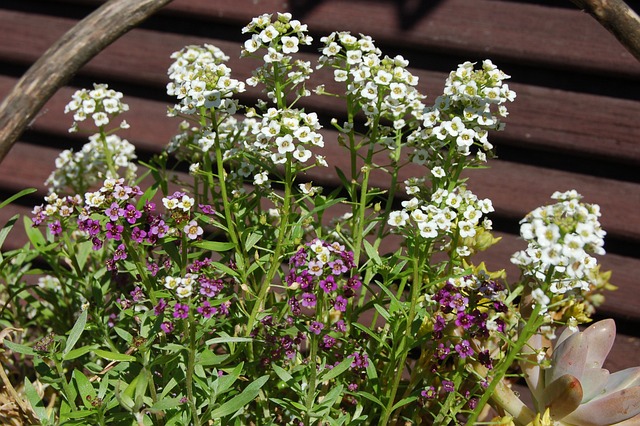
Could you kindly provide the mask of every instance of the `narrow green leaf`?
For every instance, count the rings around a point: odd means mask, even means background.
[[[193,244],[196,247],[216,252],[222,252],[230,250],[234,248],[235,244],[232,242],[207,241],[202,240],[204,241],[199,241]]]
[[[63,356],[66,356],[73,348],[79,339],[85,328],[87,320],[88,312],[87,310],[83,310],[70,332],[63,351]]]
[[[29,194],[35,193],[38,190],[35,188],[27,188],[12,196],[0,203],[0,209],[11,203],[19,198]]]
[[[367,256],[377,265],[381,265],[382,261],[377,250],[365,239],[362,240]]]
[[[63,360],[66,361],[75,359],[89,352],[93,351],[98,348],[98,345],[89,345],[91,346],[86,346],[79,348],[74,349],[70,351],[65,355],[63,356]]]
[[[260,240],[263,236],[263,234],[261,233],[255,232],[250,234],[247,238],[245,242],[245,247],[247,251],[251,250]]]
[[[75,382],[80,396],[85,407],[91,410],[94,409],[92,402],[96,397],[96,392],[88,378],[79,370],[73,370],[73,378]]]
[[[206,345],[210,345],[224,343],[234,343],[251,342],[255,340],[251,338],[237,337],[225,336],[227,337],[218,337],[210,339],[205,342]]]
[[[24,345],[15,343],[5,339],[3,342],[5,346],[15,353],[21,353],[19,354],[29,355],[33,356],[37,354],[31,347]]]
[[[46,409],[33,384],[26,377],[25,379],[24,388],[26,397],[30,404],[34,412],[39,419],[44,422],[47,418]]]
[[[293,377],[292,375],[281,367],[274,363],[272,366],[273,369],[276,374],[283,382],[288,383]]]
[[[33,226],[33,223],[29,217],[25,216],[24,215],[23,220],[25,232],[30,241],[33,246],[37,248],[43,248],[46,244],[46,240],[43,235],[41,231]]]
[[[176,397],[174,398],[165,398],[157,402],[148,410],[152,413],[163,412],[167,410],[175,408],[183,404],[181,397]]]
[[[132,362],[136,360],[135,356],[113,352],[102,350],[95,350],[95,354],[101,358],[113,361]]]
[[[238,395],[232,398],[210,413],[210,417],[214,419],[218,419],[220,418],[236,412],[246,406],[250,402],[255,399],[263,385],[268,381],[269,377],[266,375],[257,379],[251,383]]]
[[[412,402],[417,400],[418,398],[415,396],[409,396],[411,397],[407,397],[399,401],[391,408],[391,412],[392,412],[399,408]]]
[[[384,409],[384,405],[377,397],[370,393],[365,391],[358,391],[356,396],[361,396],[377,404]]]
[[[339,364],[326,372],[326,374],[321,374],[319,378],[319,382],[325,382],[330,380],[338,376],[350,368],[352,362],[352,358],[347,358]]]
[[[9,220],[3,227],[0,231],[0,247],[2,247],[7,236],[13,227],[17,220],[19,216],[18,214],[10,218]]]

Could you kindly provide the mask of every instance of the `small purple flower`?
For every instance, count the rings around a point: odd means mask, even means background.
[[[437,395],[435,388],[432,386],[428,386],[428,387],[421,391],[421,396],[426,399],[434,399]]]
[[[126,259],[127,257],[126,249],[124,244],[119,244],[114,253],[113,259],[115,263],[115,261],[122,260]]]
[[[165,334],[169,334],[173,331],[175,327],[173,323],[169,321],[164,321],[160,326],[160,327]]]
[[[148,214],[154,212],[156,208],[156,204],[153,202],[147,201],[144,206],[143,208],[144,212]]]
[[[146,231],[143,230],[136,226],[132,231],[131,236],[132,240],[133,240],[138,243],[142,243],[147,235]]]
[[[351,392],[356,392],[358,389],[358,384],[354,383],[350,383],[348,386],[348,390]]]
[[[52,235],[56,236],[61,234],[62,232],[62,228],[61,224],[59,220],[54,221],[56,222],[50,223],[49,222],[48,226],[52,234]]]
[[[121,225],[117,225],[111,222],[110,222],[106,224],[107,233],[106,231],[106,238],[118,241],[121,239],[121,235],[124,229],[125,228]]]
[[[211,215],[215,214],[215,211],[211,205],[200,204],[198,205],[200,209],[204,214]]]
[[[155,263],[150,262],[148,263],[147,264],[147,269],[151,274],[151,276],[155,277],[159,271],[159,266]]]
[[[222,290],[224,286],[224,282],[220,279],[212,279],[203,275],[199,279],[200,288],[199,293],[207,297],[212,298],[216,296]]]
[[[366,353],[360,354],[359,352],[355,352],[348,357],[353,358],[351,365],[351,368],[365,368],[369,366],[368,356]]]
[[[324,335],[323,338],[322,346],[324,349],[328,349],[332,348],[335,344],[336,343],[336,339],[333,337],[327,334],[328,335]]]
[[[117,314],[113,313],[111,313],[108,318],[108,320],[107,325],[111,328],[113,328],[115,326],[117,318]]]
[[[92,240],[93,246],[93,250],[99,250],[101,249],[103,245],[103,241],[96,237],[93,237]]]
[[[451,298],[448,303],[449,307],[459,312],[464,311],[466,307],[468,304],[468,298],[459,293],[455,293]]]
[[[184,319],[188,318],[189,310],[189,306],[185,304],[176,303],[174,306],[173,317],[179,319]]]
[[[446,324],[445,318],[439,315],[436,315],[434,322],[433,329],[436,332],[440,332],[445,328]]]
[[[338,275],[338,276],[348,271],[348,269],[344,264],[342,260],[338,259],[334,260],[336,261],[332,261],[328,263],[328,264],[331,269],[333,274]]]
[[[493,367],[493,360],[492,360],[488,349],[483,351],[481,351],[478,355],[478,360],[480,364],[484,366],[488,369],[492,369]]]
[[[474,317],[464,312],[458,312],[457,317],[455,321],[456,326],[462,327],[464,330],[468,329],[473,325],[474,321]]]
[[[438,359],[443,360],[448,356],[450,352],[450,348],[442,343],[439,343],[436,349],[435,354]]]
[[[201,306],[197,308],[197,312],[201,314],[204,318],[209,318],[216,314],[218,310],[214,307],[210,305],[209,301],[205,301]]]
[[[128,223],[133,224],[142,216],[142,213],[135,208],[136,207],[131,204],[127,204],[126,208],[125,208],[123,216],[125,217]]]
[[[339,332],[343,333],[346,332],[346,325],[344,321],[345,320],[338,320],[334,325],[334,329]]]
[[[157,316],[161,315],[163,313],[167,306],[166,300],[162,298],[158,300],[158,302],[154,308],[154,314]]]
[[[455,391],[455,386],[454,382],[446,380],[443,380],[442,383],[442,388],[445,392],[449,393]]]
[[[461,358],[466,358],[467,356],[471,356],[474,354],[474,350],[472,349],[468,340],[464,340],[458,344],[456,344],[454,348]]]
[[[319,335],[324,327],[324,324],[320,322],[316,321],[314,321],[310,324],[309,329],[313,334]]]
[[[337,284],[333,275],[329,275],[326,279],[322,280],[320,280],[319,285],[324,291],[326,293],[330,293],[336,290],[337,288]]]
[[[144,299],[145,296],[143,291],[141,287],[137,286],[136,286],[134,290],[130,292],[130,295],[135,302],[137,302]]]
[[[113,222],[117,221],[119,218],[123,216],[125,211],[115,202],[113,202],[110,207],[105,210],[105,214],[109,217],[109,219]]]
[[[316,302],[317,300],[315,294],[306,292],[302,294],[302,298],[301,305],[305,307],[312,308],[316,306]]]
[[[348,299],[345,298],[339,295],[338,295],[334,303],[334,309],[341,312],[345,312],[347,307]]]

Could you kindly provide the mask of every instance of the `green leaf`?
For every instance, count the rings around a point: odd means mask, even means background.
[[[65,355],[63,356],[63,360],[66,361],[75,359],[89,352],[93,351],[98,348],[98,345],[88,345],[90,346],[85,346],[80,348],[74,349],[70,351]]]
[[[46,409],[35,388],[31,382],[26,377],[25,379],[24,388],[26,397],[30,404],[34,412],[38,418],[43,422],[47,419]]]
[[[288,383],[293,377],[292,375],[281,367],[274,363],[272,366],[271,366],[276,374],[283,382]]]
[[[417,396],[411,396],[409,397],[403,398],[403,399],[399,401],[392,407],[390,411],[392,412],[399,408],[412,402],[418,400]]]
[[[37,192],[37,188],[27,188],[12,196],[0,203],[0,209],[4,208],[5,206],[22,197],[33,193]]]
[[[247,252],[252,249],[263,236],[263,234],[258,232],[255,232],[250,234],[249,235],[246,240],[244,245]]]
[[[17,220],[19,216],[18,214],[17,214],[12,217],[9,220],[3,227],[0,231],[0,247],[2,247],[7,236],[13,227]]]
[[[330,380],[338,376],[350,368],[352,362],[352,358],[347,358],[339,364],[326,372],[326,374],[321,374],[319,378],[319,382],[325,382]]]
[[[79,394],[86,408],[91,410],[95,408],[92,404],[92,402],[96,397],[96,392],[88,378],[79,370],[73,370],[73,378],[77,386]]]
[[[246,406],[250,402],[257,397],[259,391],[268,380],[270,378],[266,375],[257,379],[251,383],[238,395],[232,398],[210,413],[210,418],[217,419],[236,412]]]
[[[166,398],[162,399],[154,404],[153,406],[149,408],[149,411],[153,413],[162,412],[171,409],[175,408],[183,404],[182,397],[176,397],[174,398]]]
[[[207,241],[206,241],[205,240],[199,241],[192,244],[196,247],[216,252],[222,252],[230,250],[234,248],[235,244],[232,242]]]
[[[102,350],[95,350],[95,354],[101,358],[113,361],[132,362],[136,360],[135,356]]]
[[[70,332],[63,351],[63,357],[67,355],[73,348],[79,339],[85,328],[88,314],[88,310],[83,310]]]
[[[46,244],[46,240],[40,230],[33,226],[33,223],[29,217],[25,216],[24,215],[23,220],[25,231],[29,240],[33,246],[37,248],[43,248]]]
[[[34,356],[37,355],[36,351],[32,348],[28,346],[20,344],[15,343],[5,339],[3,342],[5,346],[15,353],[19,353],[21,354]]]
[[[256,339],[241,337],[235,337],[227,336],[225,337],[218,337],[210,339],[205,342],[206,345],[210,345],[222,343],[234,343],[251,342],[255,340]]]
[[[363,239],[362,242],[364,246],[367,256],[377,265],[381,265],[382,261],[377,250],[365,239]]]
[[[356,395],[361,396],[377,404],[384,409],[384,405],[377,397],[370,393],[365,391],[358,391]]]

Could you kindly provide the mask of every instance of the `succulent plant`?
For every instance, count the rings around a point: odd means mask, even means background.
[[[640,425],[640,366],[630,368],[614,373],[602,368],[614,342],[616,331],[615,323],[611,318],[594,323],[582,332],[574,331],[568,328],[559,336],[553,350],[548,368],[541,367],[540,363],[524,361],[521,364],[538,413],[548,413],[552,425],[598,426],[608,425],[625,426]],[[544,350],[543,336],[537,335],[531,338],[527,355],[529,361]]]

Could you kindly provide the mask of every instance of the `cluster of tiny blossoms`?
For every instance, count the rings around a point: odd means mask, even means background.
[[[516,95],[503,80],[511,78],[500,70],[489,60],[484,60],[480,70],[474,70],[475,63],[467,62],[460,64],[456,71],[452,71],[447,79],[443,95],[436,99],[434,106],[424,110],[422,128],[418,128],[407,138],[415,148],[412,158],[414,163],[434,168],[445,166],[446,162],[451,160],[439,155],[438,151],[446,147],[463,156],[469,156],[472,152],[472,146],[477,148],[476,158],[481,162],[485,162],[488,154],[494,148],[487,138],[489,130],[502,130],[504,126],[499,117],[507,117],[508,111],[504,103],[513,101]]]
[[[96,126],[101,131],[89,137],[89,142],[78,152],[68,149],[61,152],[55,162],[56,168],[50,175],[45,183],[48,187],[50,193],[61,193],[67,190],[80,193],[106,178],[115,179],[119,177],[120,169],[124,169],[124,176],[129,182],[136,178],[137,166],[133,162],[136,158],[134,145],[114,134],[107,134],[105,128],[113,118],[129,109],[128,105],[122,102],[123,94],[112,89],[108,89],[107,84],[94,84],[94,90],[81,89],[72,94],[72,100],[65,106],[65,113],[74,112],[74,122],[69,131],[74,132],[78,130],[79,123],[85,121],[88,116],[92,117]],[[124,120],[119,128],[128,128],[128,124]]]
[[[312,73],[311,62],[294,59],[291,55],[297,53],[300,45],[310,45],[313,39],[307,34],[307,26],[292,18],[291,13],[278,13],[275,21],[272,14],[264,14],[255,18],[241,31],[245,33],[252,33],[251,38],[244,42],[243,56],[256,56],[259,50],[266,50],[262,58],[265,64],[255,70],[252,77],[247,80],[247,84],[255,86],[260,82],[266,85],[268,97],[275,102],[282,96],[285,90],[292,93],[297,90],[297,96],[309,96],[310,92],[304,88],[304,83]]]
[[[445,395],[452,391],[453,384],[446,380],[448,368],[470,360],[479,363],[492,370],[494,360],[492,356],[498,342],[491,341],[493,332],[505,333],[507,323],[505,316],[509,310],[504,301],[508,293],[500,282],[474,275],[466,275],[449,279],[434,295],[424,299],[430,313],[428,317],[433,338],[427,345],[428,347],[421,359],[422,367],[442,378],[439,389],[431,383],[426,383],[427,387],[421,396],[430,401],[440,395]],[[461,395],[463,389],[456,389]]]
[[[96,127],[101,128],[107,126],[113,118],[123,112],[128,111],[129,106],[122,102],[123,93],[108,88],[107,84],[94,84],[94,90],[81,89],[75,92],[72,96],[72,101],[65,106],[65,113],[74,112],[74,122],[73,127],[68,131],[73,132],[78,131],[78,123],[85,121],[87,117],[92,117]],[[127,123],[123,122],[120,127],[127,128]]]
[[[194,114],[200,107],[211,108],[234,115],[238,107],[237,100],[230,98],[235,94],[246,91],[244,83],[230,77],[231,69],[224,64],[229,58],[217,47],[206,44],[202,46],[188,46],[177,52],[172,53],[171,57],[174,61],[168,71],[169,77],[172,81],[167,86],[167,93],[171,96],[176,96],[181,102],[174,107],[175,111],[185,114]]]
[[[545,289],[538,287],[533,290],[533,295],[536,301],[544,306],[550,302],[547,294],[556,295],[574,291],[580,294],[590,291],[598,271],[597,260],[589,254],[604,255],[604,239],[605,233],[599,222],[600,213],[598,205],[581,203],[581,195],[574,190],[564,192],[556,192],[550,197],[559,201],[555,204],[539,207],[528,214],[521,222],[520,234],[528,244],[527,248],[514,254],[511,261],[520,267],[525,275],[544,285],[549,285]]]
[[[360,105],[368,120],[368,125],[373,125],[375,117],[384,117],[393,121],[394,129],[402,129],[405,125],[405,120],[408,114],[412,114],[417,118],[421,117],[424,106],[422,102],[423,96],[417,90],[418,78],[409,72],[406,68],[410,63],[401,56],[381,58],[381,52],[375,45],[371,37],[362,35],[358,38],[347,32],[335,32],[321,39],[324,45],[320,59],[320,67],[330,66],[334,68],[334,79],[338,82],[344,82],[347,87],[347,94],[352,96]]]
[[[118,173],[122,173],[125,179],[130,182],[136,178],[137,166],[134,162],[136,158],[134,145],[114,134],[104,136],[98,133],[89,137],[89,142],[83,146],[81,150],[75,153],[70,149],[62,151],[55,161],[56,168],[44,183],[48,186],[50,194],[56,192],[60,193],[70,189],[78,191],[84,189],[78,187],[79,181],[87,188],[107,178],[114,179],[119,177]],[[109,166],[107,156],[111,159],[115,172]]]
[[[460,239],[473,238],[476,234],[479,227],[490,230],[491,222],[486,218],[481,222],[482,215],[493,211],[492,201],[488,199],[480,199],[470,191],[463,187],[458,187],[451,191],[441,188],[435,190],[427,202],[421,201],[417,195],[407,201],[402,202],[403,209],[391,212],[387,223],[393,227],[403,229],[414,229],[416,234],[425,239],[434,240],[444,236],[448,236],[456,240]],[[459,245],[456,249],[458,255],[465,258],[471,254],[470,248],[464,245]],[[409,187],[407,192],[414,193],[418,191],[418,187]]]
[[[254,138],[253,147],[260,155],[268,157],[275,164],[283,164],[289,161],[300,164],[306,163],[314,154],[308,147],[324,148],[324,141],[322,136],[318,131],[321,127],[316,113],[309,113],[296,109],[288,109],[282,110],[275,108],[269,108],[259,121],[255,121],[250,130]],[[322,160],[316,156],[316,163]]]

